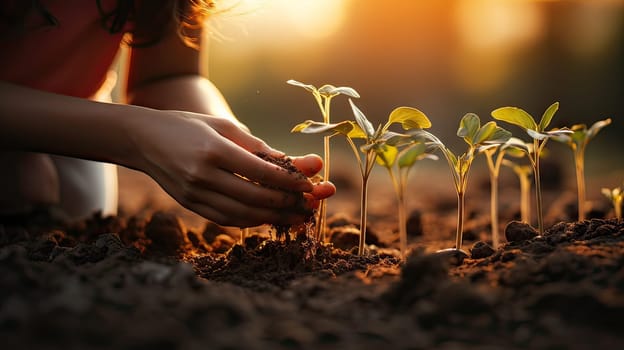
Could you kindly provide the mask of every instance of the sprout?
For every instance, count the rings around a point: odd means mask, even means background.
[[[498,126],[495,122],[491,121],[481,126],[480,119],[476,114],[468,113],[461,120],[457,135],[463,138],[468,145],[468,150],[460,156],[456,155],[442,143],[439,139],[429,132],[422,130],[418,130],[412,133],[414,137],[439,148],[445,157],[451,169],[458,201],[457,228],[455,250],[461,250],[465,212],[464,200],[465,196],[469,171],[473,161],[478,154],[508,141],[511,136],[510,132]]]
[[[355,98],[359,98],[360,97],[355,89],[348,87],[337,87],[327,84],[322,86],[318,89],[312,85],[306,84],[293,80],[287,80],[288,84],[301,87],[312,93],[317,103],[323,118],[323,123],[328,124],[331,122],[330,115],[330,107],[332,98],[338,95],[343,94]],[[316,230],[316,238],[321,241],[324,241],[326,216],[327,214],[327,203],[325,199],[321,201],[319,208],[319,218]],[[324,165],[323,177],[325,181],[329,181],[330,171],[330,155],[329,136],[324,136],[324,157],[323,161]]]
[[[572,133],[553,137],[557,141],[562,142],[568,145],[574,152],[574,157],[576,174],[578,197],[578,221],[585,220],[586,191],[584,166],[585,150],[588,143],[600,130],[611,123],[611,119],[609,118],[595,123],[588,129],[585,124],[578,124],[571,127]]]
[[[617,187],[613,189],[603,188],[601,190],[602,194],[610,200],[614,208],[616,219],[622,219],[622,205],[624,201],[624,185],[621,187]]]
[[[345,136],[357,160],[362,179],[361,188],[360,235],[358,254],[363,256],[365,247],[367,212],[367,196],[368,182],[372,169],[379,154],[384,155],[389,147],[395,147],[412,141],[411,136],[394,132],[388,130],[389,126],[395,123],[400,123],[404,129],[410,129],[427,127],[431,125],[428,119],[421,113],[416,113],[411,109],[404,107],[390,114],[388,121],[384,126],[379,125],[376,129],[354,103],[348,99],[355,117],[355,121],[345,121],[338,123],[322,123],[309,120],[295,126],[291,131],[312,134],[324,134],[329,137],[339,134]],[[358,147],[354,141],[360,138],[364,143]],[[360,151],[364,156],[360,156]]]
[[[438,157],[427,152],[427,147],[424,143],[418,142],[410,142],[402,145],[398,144],[394,146],[388,144],[375,148],[377,155],[376,162],[387,169],[397,198],[398,206],[398,211],[400,247],[401,255],[405,257],[407,250],[407,222],[405,198],[405,192],[409,171],[416,162],[423,159],[430,159],[437,160]],[[413,125],[408,125],[403,127],[410,129],[415,128],[420,129],[430,127],[431,124],[427,117],[420,111],[416,109],[408,107],[400,107],[391,112],[388,123],[396,122],[398,114],[403,116],[402,120],[409,121],[419,120]],[[389,143],[391,143],[392,139],[388,139]]]
[[[490,208],[491,220],[492,244],[495,249],[499,247],[500,241],[498,218],[498,180],[501,166],[507,151],[512,148],[516,149],[520,145],[524,145],[524,141],[512,137],[504,143],[495,145],[495,147],[486,147],[483,151],[486,157],[489,173],[491,189],[491,197]]]
[[[532,166],[518,164],[508,159],[503,159],[502,164],[512,169],[512,170],[518,177],[520,185],[520,204],[521,222],[530,223],[530,188],[531,186],[530,177],[532,173]],[[533,143],[524,143],[524,146],[520,147],[512,147],[508,148],[506,154],[513,157],[519,158],[524,157],[527,153],[523,150],[527,150],[530,154],[533,152]],[[524,142],[515,138],[511,138],[519,141]]]
[[[538,230],[541,235],[544,231],[542,205],[542,196],[540,182],[540,154],[543,150],[549,138],[557,137],[573,132],[567,129],[562,129],[546,131],[560,104],[556,102],[549,106],[542,116],[539,124],[537,124],[534,118],[524,110],[516,107],[505,107],[499,108],[491,112],[493,118],[513,124],[524,129],[533,140],[533,152],[529,152],[529,150],[525,149],[533,169],[536,189],[536,195],[538,223]]]

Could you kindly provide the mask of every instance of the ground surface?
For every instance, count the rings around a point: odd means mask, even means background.
[[[478,247],[489,240],[487,190],[477,188],[470,199],[464,248],[473,255],[458,266],[449,264],[449,259],[433,254],[435,250],[452,246],[455,215],[454,198],[431,188],[421,191],[421,202],[412,212],[409,228],[412,252],[404,264],[397,256],[396,218],[392,197],[374,197],[371,201],[371,256],[361,257],[298,236],[287,243],[270,241],[268,227],[252,229],[245,248],[235,245],[240,232],[208,224],[176,208],[157,211],[160,197],[131,202],[121,197],[126,209],[118,217],[97,217],[72,225],[55,222],[45,213],[3,219],[0,229],[0,335],[5,348],[146,349],[431,349],[615,349],[624,348],[624,222],[612,219],[606,203],[594,204],[590,221],[573,222],[574,195],[565,190],[552,191],[544,199],[549,203],[545,235],[507,243],[492,253]],[[342,193],[333,200],[332,235],[335,245],[346,249],[355,244],[357,190],[350,179],[337,177]],[[501,227],[517,215],[515,201],[504,196],[501,205]],[[125,177],[124,187],[135,180]],[[517,198],[504,189],[505,196]]]

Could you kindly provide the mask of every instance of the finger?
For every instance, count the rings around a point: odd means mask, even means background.
[[[306,215],[301,213],[264,208],[254,207],[234,200],[217,192],[207,191],[201,202],[186,203],[188,208],[200,215],[221,225],[226,226],[248,227],[266,224],[293,224],[300,223],[305,221]]]
[[[300,199],[300,193],[291,193],[263,186],[221,169],[216,169],[204,178],[203,178],[191,188],[188,189],[187,197],[192,200],[200,202],[202,197],[208,197],[207,193],[214,191],[238,201],[250,205],[260,207],[277,209],[291,207],[297,204]]]
[[[303,174],[291,172],[277,165],[264,160],[240,148],[231,141],[225,139],[226,143],[230,147],[224,147],[224,152],[220,154],[220,164],[223,169],[230,172],[238,174],[251,180],[262,184],[290,191],[303,192],[310,192],[313,188],[312,183]]]
[[[316,174],[321,170],[323,166],[323,162],[320,156],[314,154],[310,154],[305,156],[299,157],[292,157],[293,164],[302,172],[305,176],[310,177]]]
[[[262,152],[278,158],[285,156],[285,153],[275,149],[266,144],[263,140],[252,135],[247,127],[243,129],[240,123],[235,123],[228,119],[216,117],[208,118],[208,124],[220,134],[251,153]]]
[[[312,197],[318,200],[321,200],[329,197],[335,194],[336,192],[336,187],[330,182],[320,182],[322,183],[314,184],[313,189],[310,193]]]

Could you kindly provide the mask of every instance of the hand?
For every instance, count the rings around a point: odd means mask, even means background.
[[[330,183],[312,184],[307,178],[291,174],[282,168],[259,158],[252,152],[264,152],[276,157],[283,157],[283,153],[270,148],[266,143],[243,130],[233,120],[200,114],[176,111],[152,111],[147,119],[137,120],[134,142],[139,153],[136,167],[151,176],[174,198],[182,205],[204,217],[221,225],[242,227],[255,226],[266,223],[283,224],[295,224],[304,221],[305,215],[286,210],[295,206],[300,195],[295,192],[303,192],[308,205],[317,206],[319,200],[331,196],[336,188]],[[305,176],[312,176],[322,168],[322,161],[316,154],[292,159]]]

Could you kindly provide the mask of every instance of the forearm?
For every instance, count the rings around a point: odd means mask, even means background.
[[[147,113],[145,108],[96,102],[84,99],[48,93],[11,84],[0,82],[0,149],[29,151],[56,154],[94,160],[112,162],[132,167],[137,166],[138,158],[131,131],[140,116]]]
[[[197,74],[188,74],[168,77],[142,84],[129,91],[127,98],[129,103],[136,105],[165,110],[181,110],[235,119],[233,114],[225,99],[219,90],[207,79]]]

